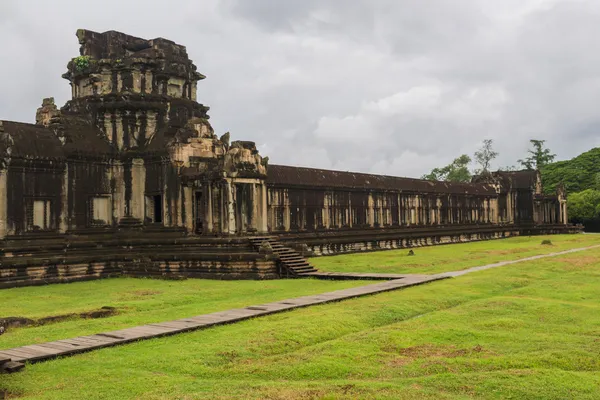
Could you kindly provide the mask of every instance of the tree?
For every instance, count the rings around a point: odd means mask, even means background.
[[[526,169],[531,170],[539,169],[545,165],[553,162],[556,156],[556,155],[551,153],[549,149],[544,147],[545,140],[539,140],[533,139],[529,141],[534,148],[528,150],[529,156],[523,160],[521,159],[517,161]]]
[[[500,167],[498,170],[498,171],[509,172],[513,172],[518,170],[518,168],[516,166],[513,165],[511,166]]]
[[[439,181],[460,182],[471,182],[471,174],[467,166],[471,163],[471,158],[467,155],[462,155],[457,158],[450,164],[442,168],[435,168],[428,174],[423,176],[422,179]]]
[[[488,174],[491,162],[494,159],[498,156],[498,153],[493,150],[493,139],[485,139],[482,146],[474,155],[475,161],[480,167],[480,169],[476,170],[476,174]]]
[[[548,194],[553,194],[560,183],[564,184],[567,193],[581,192],[587,189],[593,189],[600,190],[600,148],[594,148],[569,160],[554,162],[543,166],[540,170],[542,176],[544,191]]]
[[[570,219],[578,221],[592,220],[600,218],[600,191],[592,189],[588,189],[581,192],[570,194],[567,201],[567,205]]]

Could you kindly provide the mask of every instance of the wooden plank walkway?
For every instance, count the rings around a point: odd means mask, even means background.
[[[275,302],[234,309],[170,321],[156,323],[130,328],[38,344],[29,345],[0,351],[0,359],[9,359],[20,362],[37,362],[61,356],[65,356],[102,348],[114,346],[136,341],[181,333],[244,320],[294,309],[316,305],[400,289],[446,278],[441,276],[423,275],[402,275],[402,278],[369,285],[319,294],[287,299]]]
[[[381,273],[357,273],[347,272],[349,273],[341,272],[329,272],[317,271],[319,272],[302,273],[298,274],[298,277],[305,278],[330,279],[333,280],[388,280],[403,279],[410,276],[418,276],[413,274],[403,274]]]

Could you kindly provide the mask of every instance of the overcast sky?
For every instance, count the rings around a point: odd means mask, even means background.
[[[529,138],[544,139],[560,159],[567,159],[600,144],[600,0],[226,0],[130,1],[126,0],[80,1],[0,0],[0,119],[34,122],[35,112],[43,97],[54,96],[60,106],[71,96],[68,82],[60,78],[70,58],[78,55],[77,28],[99,31],[116,30],[145,38],[165,37],[185,46],[206,80],[199,82],[198,101],[211,107],[211,121],[218,135],[231,130],[232,139],[251,140],[275,163],[418,177],[463,153],[472,154],[485,138],[493,139],[500,154],[493,167],[512,165],[525,155]]]

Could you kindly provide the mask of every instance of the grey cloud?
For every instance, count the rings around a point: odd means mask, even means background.
[[[69,98],[69,86],[60,76],[70,58],[77,55],[78,45],[74,34],[77,27],[101,31],[113,29],[148,38],[162,36],[185,45],[201,72],[208,76],[199,86],[198,100],[210,106],[211,121],[218,132],[230,130],[234,138],[254,140],[273,162],[399,175],[418,176],[437,166],[445,164],[461,153],[472,153],[484,138],[493,138],[501,155],[496,166],[513,164],[524,155],[530,138],[547,139],[550,146],[563,159],[600,144],[598,104],[600,100],[600,57],[594,50],[600,27],[600,4],[594,1],[508,0],[498,2],[430,0],[357,0],[350,2],[338,0],[283,1],[279,0],[182,0],[176,3],[108,0],[91,10],[71,1],[57,0],[50,7],[38,0],[3,0],[0,6],[0,46],[3,50],[3,61],[0,65],[0,118],[31,121],[42,97],[54,95],[61,104]]]

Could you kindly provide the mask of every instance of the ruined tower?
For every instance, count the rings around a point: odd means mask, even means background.
[[[64,106],[63,111],[90,115],[95,124],[101,129],[117,151],[144,150],[158,130],[169,126],[174,128],[184,126],[190,118],[207,118],[208,108],[196,102],[197,82],[205,77],[196,71],[196,67],[189,58],[185,47],[163,38],[147,40],[114,31],[99,33],[81,29],[76,32],[80,45],[80,55],[68,63],[68,72],[62,76],[71,83],[72,99]]]

